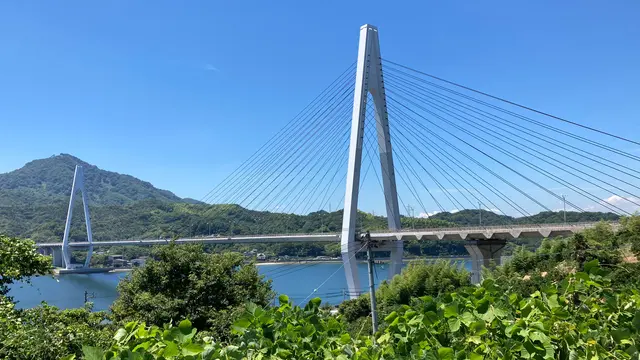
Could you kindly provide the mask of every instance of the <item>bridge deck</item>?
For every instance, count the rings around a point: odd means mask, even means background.
[[[570,235],[596,225],[598,223],[591,222],[587,223],[525,225],[445,228],[423,229],[411,229],[389,232],[371,232],[372,239],[379,240],[467,240],[478,239],[504,239],[508,240],[522,237],[533,238],[544,238]],[[175,242],[179,244],[199,243],[206,244],[261,243],[306,242],[340,242],[340,233],[329,233],[327,234],[289,234],[221,237],[185,238],[176,239]],[[116,246],[139,246],[166,245],[171,243],[171,239],[148,239],[146,240],[126,240],[93,242],[93,247]],[[37,247],[61,247],[63,243],[38,243]],[[73,242],[68,245],[74,247],[89,247],[89,242]],[[611,223],[612,226],[617,227],[618,223]]]

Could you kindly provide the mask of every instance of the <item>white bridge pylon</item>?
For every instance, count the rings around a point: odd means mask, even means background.
[[[72,267],[70,250],[69,245],[69,236],[73,211],[73,207],[76,193],[79,189],[82,197],[87,235],[87,239],[89,244],[88,251],[84,267],[88,269],[91,260],[93,248],[93,243],[91,227],[91,223],[88,205],[88,198],[85,189],[84,178],[84,174],[82,166],[76,165],[72,187],[65,227],[62,246],[62,253],[64,262],[63,266],[67,269],[71,269]]]
[[[350,298],[356,298],[360,292],[360,285],[355,254],[359,251],[364,251],[363,244],[357,240],[358,235],[355,231],[362,159],[363,142],[366,110],[368,94],[371,94],[375,111],[378,146],[380,155],[381,173],[383,184],[389,230],[400,230],[401,226],[388,120],[386,99],[383,80],[378,31],[377,27],[366,24],[360,28],[360,33],[354,97],[345,198],[341,239],[341,251]],[[391,253],[391,264],[389,268],[390,277],[400,273],[402,267],[403,247],[403,241],[391,241],[377,247],[375,251],[386,251]]]

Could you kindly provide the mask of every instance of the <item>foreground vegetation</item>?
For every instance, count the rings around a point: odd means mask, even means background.
[[[518,250],[510,262],[484,274],[485,281],[479,286],[469,285],[468,274],[445,263],[413,265],[377,290],[382,325],[375,337],[370,336],[368,300],[366,296],[343,303],[337,316],[322,307],[320,299],[313,299],[302,307],[292,304],[286,296],[279,296],[279,306],[269,306],[271,296],[270,285],[258,276],[253,266],[235,262],[233,255],[206,254],[196,247],[169,247],[120,285],[121,298],[114,304],[112,314],[92,313],[87,309],[59,311],[47,306],[26,310],[16,310],[10,300],[3,297],[0,306],[0,358],[17,359],[178,359],[579,359],[638,359],[640,342],[640,266],[634,260],[640,253],[640,217],[623,218],[621,230],[615,232],[605,224],[563,240],[546,240],[537,251]],[[21,246],[18,255],[32,260],[41,258],[26,246]],[[37,267],[23,268],[17,278],[46,270]]]

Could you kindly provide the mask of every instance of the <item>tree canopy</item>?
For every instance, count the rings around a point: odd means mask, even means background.
[[[118,285],[119,296],[111,308],[114,320],[118,322],[136,320],[159,326],[188,317],[197,328],[204,330],[213,329],[219,334],[225,334],[235,314],[247,301],[265,306],[269,304],[273,297],[270,281],[265,281],[253,264],[245,264],[243,256],[234,253],[214,254],[206,253],[201,245],[171,245],[154,250],[153,260],[146,261],[145,266],[136,269]]]
[[[0,297],[8,294],[9,286],[16,281],[28,281],[31,276],[48,274],[52,267],[50,258],[37,253],[33,242],[0,235]]]

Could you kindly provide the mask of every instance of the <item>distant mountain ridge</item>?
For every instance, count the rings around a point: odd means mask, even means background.
[[[208,205],[196,200],[187,198],[183,199],[168,191],[155,188],[152,184],[130,176],[100,169],[69,154],[61,154],[50,158],[31,161],[22,168],[0,175],[0,234],[30,238],[37,241],[59,241],[62,236],[75,165],[82,165],[85,173],[85,180],[89,196],[94,238],[98,241],[134,238],[168,238],[176,236],[205,236],[213,234],[257,234],[335,232],[341,231],[342,210],[331,212],[319,211],[304,215],[286,214],[250,210],[237,205]],[[453,213],[446,212],[436,214],[428,218],[402,218],[402,228],[428,228],[462,226],[519,224],[526,223],[560,223],[564,221],[562,212],[543,212],[530,217],[516,218],[483,210],[481,217],[478,210],[468,209]],[[386,218],[358,211],[357,231],[384,229],[387,225]],[[86,239],[81,202],[77,201],[74,207],[71,235],[72,241]],[[619,216],[609,213],[587,213],[567,212],[567,222],[617,220]]]
[[[83,161],[69,154],[61,154],[47,158],[35,160],[25,164],[22,168],[0,175],[0,206],[15,206],[29,203],[34,205],[69,198],[76,164],[83,166],[87,191],[92,205],[121,205],[137,201],[150,199],[171,202],[179,202],[186,201],[169,191],[155,188],[151,183],[140,180],[132,176],[104,170]]]

